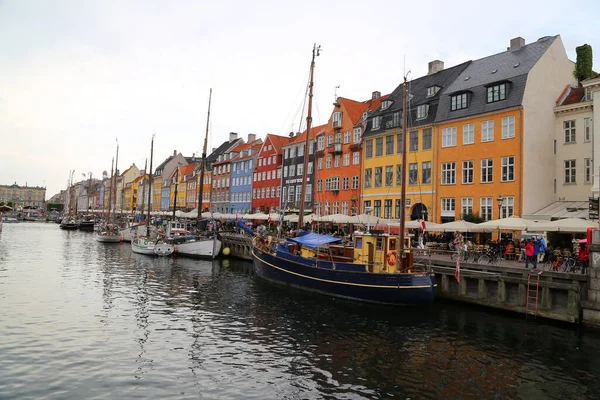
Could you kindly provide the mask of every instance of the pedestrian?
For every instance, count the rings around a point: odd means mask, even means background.
[[[539,239],[538,237],[538,239],[534,239],[533,244],[534,248],[534,252],[532,261],[534,266],[533,270],[537,269],[538,259],[539,255],[541,251],[541,245]]]
[[[546,247],[546,242],[544,238],[540,236],[536,241],[536,245],[539,246],[537,260],[538,263],[542,263],[544,260],[547,248]]]
[[[529,266],[529,262],[533,264],[534,251],[534,248],[533,239],[530,239],[525,246],[525,254],[526,256],[525,267],[527,270]]]

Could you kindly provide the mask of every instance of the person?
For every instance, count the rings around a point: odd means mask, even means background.
[[[512,242],[508,242],[510,243],[506,246],[506,248],[504,252],[504,258],[507,258],[509,254],[514,254],[513,249],[514,251],[514,244],[513,246]]]
[[[539,263],[543,262],[546,252],[547,248],[545,239],[544,238],[540,236],[536,241],[536,245],[539,246],[538,253],[537,262]]]
[[[529,267],[529,263],[533,263],[534,252],[534,248],[533,239],[530,239],[525,246],[525,256],[526,254],[525,268],[528,269]],[[534,265],[534,269],[536,269],[537,265]]]
[[[418,240],[418,248],[423,249],[425,248],[424,243],[424,241],[423,234],[420,234]]]
[[[589,264],[589,248],[585,245],[587,244],[581,244],[579,248],[577,261],[582,263],[584,271],[585,272]]]

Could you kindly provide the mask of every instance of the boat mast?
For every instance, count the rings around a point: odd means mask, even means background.
[[[153,144],[155,135],[153,133],[151,143],[150,166],[146,173],[148,177],[149,181],[148,200],[148,206],[146,226],[146,237],[150,236],[149,228],[150,224],[151,202],[151,193],[153,185],[153,174],[152,170],[153,152]]]
[[[308,170],[309,148],[311,132],[312,114],[312,104],[314,77],[315,57],[320,55],[320,46],[313,44],[312,59],[310,69],[309,95],[308,110],[306,121],[307,121],[307,130],[304,149],[303,172],[303,176],[301,190],[298,220],[298,228],[302,230],[303,224],[304,208],[304,204],[306,189],[306,185],[308,174]]]
[[[199,229],[200,225],[202,210],[202,205],[203,189],[205,173],[206,158],[207,148],[207,144],[209,129],[210,112],[212,92],[212,87],[209,92],[209,98],[207,118],[206,131],[203,146],[200,168],[200,180],[198,185],[197,196],[198,207],[197,224],[197,229]]]
[[[111,176],[110,183],[111,181],[110,188],[108,202],[108,212],[106,220],[106,224],[109,224],[110,222],[111,215],[112,201],[113,183],[112,185],[113,180],[114,170],[114,156],[111,161]]]
[[[86,205],[87,203],[86,210],[86,215],[89,210],[90,207],[89,200],[92,182],[92,172],[90,172],[90,177],[89,179],[88,188],[86,192],[87,196],[86,197]]]
[[[180,166],[178,164],[176,168],[175,179],[175,188],[174,193],[173,212],[173,220],[175,220],[176,216],[177,196],[178,180],[179,174],[179,170]]]
[[[408,83],[405,75],[403,86],[403,95],[402,99],[403,103],[402,108],[403,117],[402,126],[402,166],[401,181],[400,216],[399,239],[399,248],[401,252],[404,248],[405,213],[406,182],[406,171],[407,173],[406,164],[407,160],[406,149],[407,145],[408,115],[409,112],[408,107]]]
[[[119,147],[118,138],[117,140],[117,147],[115,163],[114,184],[114,196],[113,200],[114,200],[113,218],[114,220],[114,214],[116,214],[117,192],[118,172],[118,161]]]
[[[146,159],[144,168],[145,176],[143,180],[142,181],[142,195],[141,193],[142,201],[140,213],[143,217],[144,213],[145,199],[144,192],[145,194],[145,181],[147,177],[147,159]]]

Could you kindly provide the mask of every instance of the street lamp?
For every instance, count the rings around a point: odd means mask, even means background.
[[[496,200],[498,204],[499,213],[499,217],[497,218],[501,219],[502,218],[501,211],[503,203],[504,198],[503,198],[500,194]]]

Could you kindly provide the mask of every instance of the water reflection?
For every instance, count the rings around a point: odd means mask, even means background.
[[[61,231],[56,226],[6,227],[0,239],[0,297],[5,311],[0,314],[0,397],[121,398],[391,398],[597,398],[600,366],[595,354],[600,350],[598,333],[527,320],[522,317],[441,302],[425,308],[400,308],[363,305],[270,285],[255,278],[249,263],[232,260],[210,262],[178,258],[154,258],[132,253],[128,244],[109,245],[96,242],[90,233]],[[43,245],[31,247],[32,241]]]

